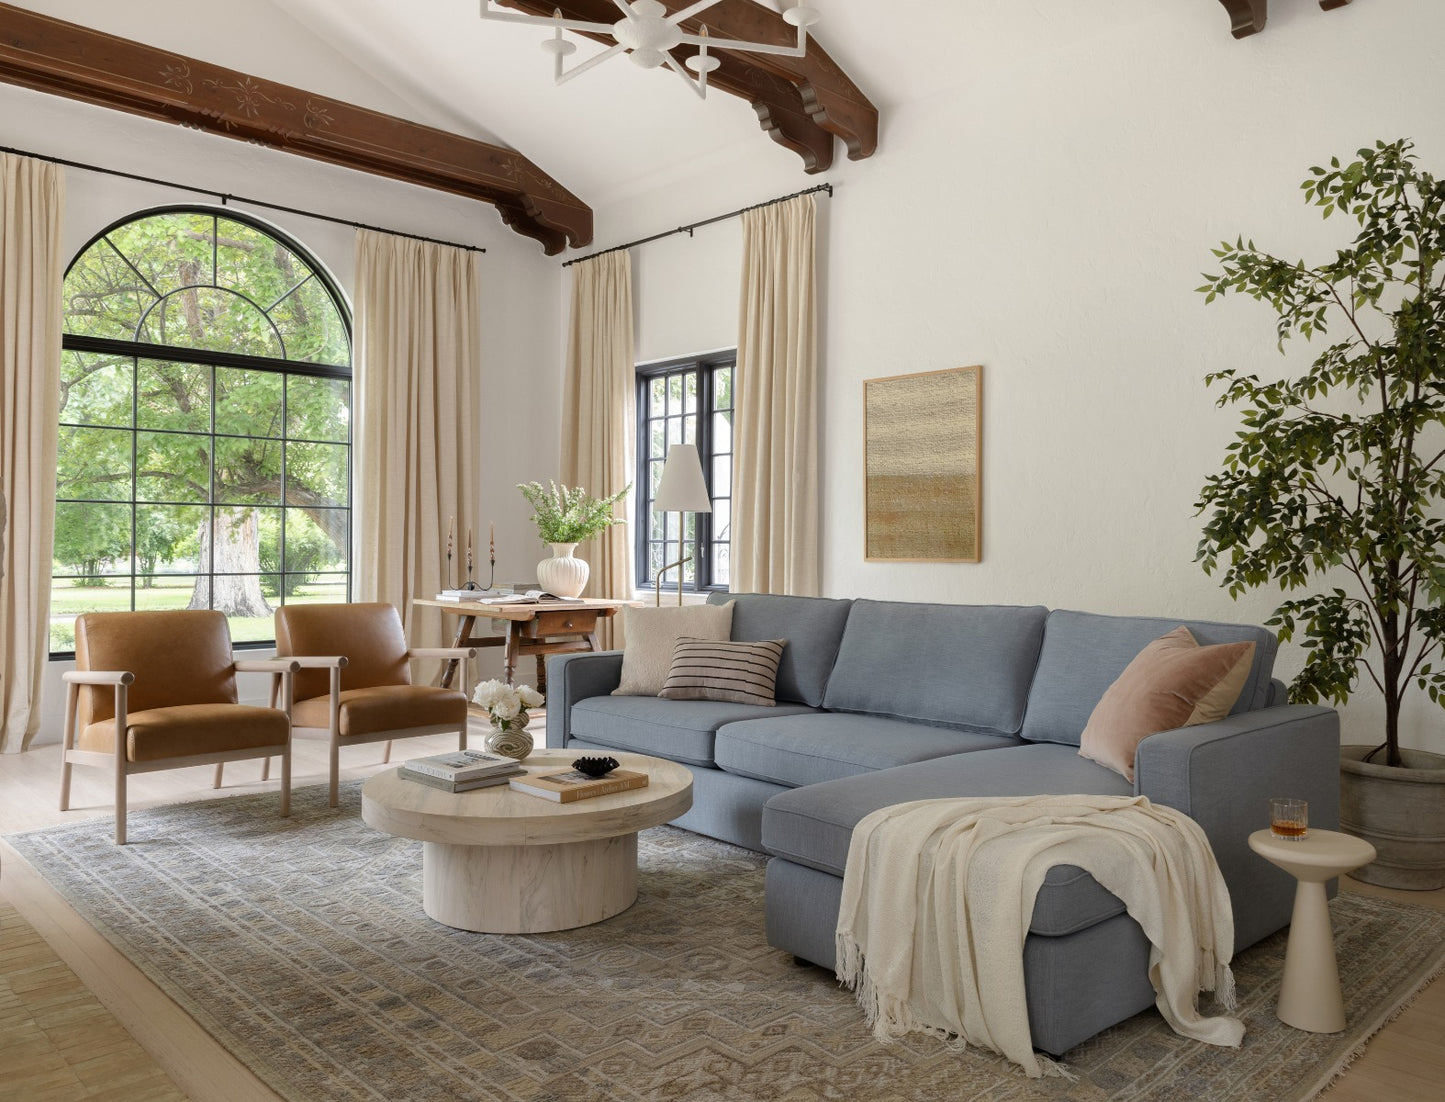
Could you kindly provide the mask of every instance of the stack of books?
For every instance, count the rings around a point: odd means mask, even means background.
[[[406,761],[399,769],[399,776],[405,779],[455,793],[504,784],[514,777],[524,774],[525,770],[517,760],[485,751],[463,750]]]
[[[574,769],[531,775],[510,781],[511,789],[562,803],[568,803],[583,799],[642,788],[648,786],[648,775],[640,772],[618,769],[600,777],[592,777]]]

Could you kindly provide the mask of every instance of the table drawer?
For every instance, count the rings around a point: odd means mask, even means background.
[[[528,636],[539,637],[571,632],[586,633],[595,631],[599,614],[597,610],[573,609],[560,609],[555,611],[539,612],[534,619],[525,625],[523,631]]]

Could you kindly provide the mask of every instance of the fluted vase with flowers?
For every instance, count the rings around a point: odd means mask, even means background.
[[[594,497],[581,487],[560,486],[550,480],[546,487],[537,482],[519,484],[518,488],[534,508],[534,522],[543,541],[551,546],[552,556],[541,561],[537,568],[539,586],[545,591],[564,598],[580,597],[591,573],[588,564],[574,554],[577,545],[623,519],[613,515],[613,506],[625,497],[630,489],[630,484],[617,493],[603,498]]]
[[[471,700],[487,711],[491,728],[484,742],[485,749],[490,752],[521,760],[529,755],[535,745],[532,736],[526,729],[530,719],[528,709],[542,706],[545,698],[529,685],[513,686],[498,680],[488,680],[477,685]]]

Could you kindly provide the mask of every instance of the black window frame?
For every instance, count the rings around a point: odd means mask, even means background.
[[[282,435],[277,442],[343,444],[346,449],[347,504],[336,509],[346,514],[345,569],[344,573],[346,600],[352,600],[355,578],[353,533],[355,470],[354,415],[345,441],[315,441],[287,435],[286,404],[290,377],[310,377],[343,380],[348,384],[348,411],[355,413],[353,320],[347,299],[328,271],[310,249],[276,226],[232,208],[197,204],[169,204],[140,210],[119,218],[91,237],[73,256],[65,271],[65,279],[77,263],[114,232],[133,223],[162,215],[195,213],[241,223],[279,243],[309,267],[312,273],[287,292],[288,296],[313,277],[322,285],[335,305],[347,339],[348,364],[338,365],[121,339],[62,333],[62,350],[124,357],[132,361],[134,387],[138,383],[141,360],[179,362],[209,369],[212,375],[210,433],[211,440],[235,439],[215,430],[214,405],[216,400],[215,371],[219,368],[253,370],[281,376]],[[137,483],[133,476],[129,501],[97,501],[98,505],[127,504],[131,510],[132,560],[129,577],[131,610],[136,607],[138,573],[135,553],[138,505],[167,503],[139,502]],[[232,641],[235,650],[273,649],[273,639]],[[74,660],[75,651],[48,651],[50,661]],[[114,426],[114,431],[129,431],[133,438],[143,431],[133,418],[129,427]],[[280,604],[285,604],[284,562],[275,576],[281,581]],[[211,498],[204,506],[212,511],[226,504],[215,500],[214,483]],[[267,307],[253,302],[267,316],[286,296]],[[57,497],[57,502],[89,503],[90,499]],[[281,516],[283,547],[286,515],[283,493]],[[197,576],[224,576],[213,569],[197,572]],[[283,449],[281,481],[285,486],[285,454]],[[83,427],[61,419],[59,427]],[[215,286],[216,266],[212,263],[212,284],[196,286]],[[284,339],[278,331],[276,338],[285,352]],[[116,251],[129,266],[130,260]]]
[[[650,553],[653,543],[663,543],[665,564],[676,560],[678,543],[675,537],[656,541],[651,537],[652,487],[649,464],[662,461],[649,455],[650,425],[660,417],[650,416],[650,393],[653,382],[660,377],[696,375],[697,379],[697,409],[694,436],[702,466],[704,481],[715,508],[719,501],[728,501],[730,522],[734,495],[730,477],[728,494],[718,495],[713,476],[715,458],[713,422],[716,384],[718,370],[732,371],[732,404],[722,408],[736,416],[737,354],[735,349],[638,365],[636,369],[636,451],[634,549],[637,588],[646,590],[654,587]],[[684,593],[728,592],[729,585],[714,578],[713,544],[726,543],[727,533],[715,532],[715,513],[695,513],[694,533],[689,548],[695,572],[691,584],[685,584],[685,569],[674,568],[667,572],[660,590],[676,594],[681,586]]]

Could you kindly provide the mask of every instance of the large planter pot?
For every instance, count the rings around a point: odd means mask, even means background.
[[[1445,755],[1405,748],[1401,753],[1407,767],[1390,767],[1363,760],[1373,747],[1350,745],[1341,747],[1341,828],[1375,845],[1378,860],[1350,874],[1355,879],[1386,887],[1415,890],[1431,890],[1445,887]]]
[[[540,588],[559,597],[572,598],[579,597],[585,588],[591,570],[585,561],[573,556],[577,543],[555,543],[549,545],[553,554],[552,558],[542,560],[537,567],[537,577]]]

